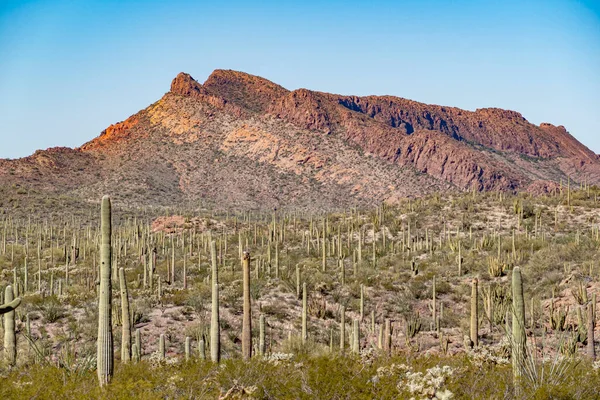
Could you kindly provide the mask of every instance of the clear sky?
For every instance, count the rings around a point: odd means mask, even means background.
[[[262,76],[293,90],[300,87],[343,94],[389,94],[429,103],[455,106],[471,110],[483,107],[499,107],[520,111],[530,122],[561,124],[591,149],[600,153],[600,0],[576,1],[557,0],[457,1],[422,0],[404,1],[177,1],[55,1],[0,0],[0,158],[17,158],[54,145],[76,147],[98,135],[106,126],[124,119],[162,97],[178,72],[186,71],[202,83],[214,68],[234,69]]]

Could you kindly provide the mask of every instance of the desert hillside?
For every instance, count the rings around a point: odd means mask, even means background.
[[[539,194],[553,192],[562,183],[600,184],[600,161],[596,155],[573,137],[561,126],[531,124],[517,112],[491,108],[468,111],[452,107],[430,105],[392,96],[346,96],[300,89],[291,91],[263,78],[236,71],[215,70],[202,85],[184,72],[175,77],[168,92],[158,101],[125,120],[109,126],[96,138],[76,149],[52,148],[18,160],[0,160],[0,183],[4,186],[17,186],[23,190],[95,200],[106,193],[129,205],[180,205],[198,201],[208,206],[235,209],[280,209],[329,210],[396,202],[400,199],[441,192],[501,190],[509,192],[526,191]]]

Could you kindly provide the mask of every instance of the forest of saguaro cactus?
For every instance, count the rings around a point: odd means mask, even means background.
[[[18,207],[0,209],[0,271],[3,344],[0,365],[0,399],[15,398],[157,398],[295,398],[418,398],[595,398],[600,380],[600,364],[595,361],[596,300],[600,285],[600,188],[583,186],[574,190],[568,186],[542,197],[489,192],[431,196],[378,207],[313,214],[276,210],[270,213],[209,210],[193,205],[174,208],[141,208],[122,205],[107,196],[92,203],[79,202],[65,213],[25,213]]]

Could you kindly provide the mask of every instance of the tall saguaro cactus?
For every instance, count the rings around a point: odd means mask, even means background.
[[[513,303],[512,326],[512,357],[513,375],[516,381],[522,376],[522,369],[524,364],[526,351],[525,324],[525,310],[521,272],[519,267],[514,267],[512,275],[512,289]]]
[[[100,387],[109,383],[113,373],[114,356],[113,351],[112,322],[111,270],[112,260],[111,235],[112,234],[111,215],[111,201],[109,196],[103,196],[101,206],[101,236],[100,261],[99,313],[98,331],[97,348],[97,371]]]
[[[340,309],[340,349],[343,353],[345,346],[345,306],[342,305]]]
[[[595,349],[594,331],[595,327],[595,317],[593,308],[591,304],[587,304],[587,331],[588,329],[587,338],[587,343],[586,352],[589,358],[593,361],[596,359]]]
[[[119,270],[119,278],[121,297],[122,325],[121,362],[129,362],[131,358],[131,346],[132,342],[131,331],[131,324],[128,292],[124,270],[121,266]]]
[[[14,295],[12,286],[8,285],[5,290],[4,300],[7,304],[3,306],[4,322],[4,358],[8,365],[13,366],[16,364],[17,349],[16,344],[15,317],[14,309],[20,303],[20,299],[17,299],[18,301],[13,300]],[[17,305],[13,307],[14,303]]]
[[[470,338],[472,342],[474,347],[478,346],[478,300],[478,280],[473,278],[472,284],[471,299],[470,334]]]
[[[242,336],[242,352],[243,358],[247,360],[251,358],[252,354],[252,333],[251,312],[250,289],[250,254],[248,251],[244,251],[242,260],[243,274],[243,313]]]
[[[436,330],[438,329],[438,324],[436,304],[436,277],[434,274],[432,284],[432,313],[433,325],[433,329]]]
[[[306,343],[307,337],[307,289],[306,284],[304,281],[302,288],[302,334],[301,340],[303,344]]]
[[[211,356],[211,360],[218,363],[220,360],[220,336],[219,303],[218,273],[216,243],[213,239],[210,244],[212,272],[212,297],[211,320],[211,326],[210,331],[211,339],[210,344]]]

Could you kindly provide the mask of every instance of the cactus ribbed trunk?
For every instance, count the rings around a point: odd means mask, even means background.
[[[432,311],[433,325],[434,331],[438,329],[437,319],[436,300],[436,278],[434,274],[433,278],[432,287]]]
[[[258,350],[260,355],[263,356],[265,353],[265,317],[264,315],[260,315],[259,324],[259,345]]]
[[[300,270],[299,265],[296,265],[296,296],[299,300],[300,296]]]
[[[134,363],[138,363],[140,360],[140,356],[138,348],[136,344],[134,342],[132,345],[132,360]]]
[[[593,361],[594,361],[596,357],[595,350],[594,336],[595,320],[594,310],[593,309],[592,304],[588,304],[587,307],[587,345],[586,352],[588,357]]]
[[[202,360],[206,360],[205,343],[204,339],[200,339],[198,343],[198,347],[200,359]]]
[[[190,360],[190,353],[191,339],[190,337],[186,337],[185,340],[184,350],[185,354],[185,360],[186,362]]]
[[[362,321],[364,318],[364,287],[361,283],[360,288],[360,303],[359,307],[360,315],[360,320]]]
[[[164,334],[160,334],[159,341],[159,358],[161,361],[165,360],[166,356],[165,342],[165,338]]]
[[[343,353],[345,346],[345,306],[341,306],[340,311],[340,349]]]
[[[517,384],[522,374],[522,370],[525,360],[526,349],[525,326],[525,308],[523,294],[523,288],[521,272],[519,267],[514,267],[512,275],[512,289],[513,303],[512,326],[512,357],[513,375]]]
[[[13,366],[16,364],[17,350],[16,344],[15,313],[14,308],[11,309],[5,305],[4,322],[4,359],[8,365]],[[14,304],[14,294],[12,286],[8,285],[5,290],[4,302],[10,305]]]
[[[352,346],[352,351],[357,354],[359,353],[360,349],[360,344],[359,346],[360,340],[359,325],[359,321],[360,320],[357,319],[353,320],[353,333],[352,337],[353,341]]]
[[[251,312],[250,289],[250,253],[244,250],[242,263],[243,271],[243,313],[242,336],[242,354],[244,359],[247,360],[251,358],[252,354],[252,333]]]
[[[138,362],[142,359],[143,351],[141,341],[141,333],[139,328],[135,330],[134,339],[135,345],[137,349],[137,356],[136,361]]]
[[[213,239],[210,244],[212,271],[212,299],[210,336],[211,341],[210,345],[211,351],[211,360],[218,363],[220,360],[220,332],[219,309],[219,299],[218,274],[216,244]]]
[[[121,361],[125,363],[130,361],[131,357],[131,322],[128,292],[124,270],[121,266],[119,270],[119,278],[121,298],[122,331],[121,354]]]
[[[111,216],[111,201],[109,196],[102,197],[101,212],[101,231],[100,264],[99,309],[98,338],[97,341],[97,372],[100,386],[110,383],[113,373],[113,364],[114,362],[112,328],[112,299],[111,274],[112,258],[111,237],[112,233]]]
[[[474,278],[472,282],[471,301],[471,305],[470,328],[470,338],[472,342],[474,347],[478,347],[478,285],[478,280]]]
[[[302,335],[301,339],[303,344],[305,344],[307,339],[307,289],[305,281],[303,284],[302,291]]]
[[[390,319],[385,319],[384,340],[384,349],[387,354],[391,354],[392,344],[392,338],[391,323]]]

